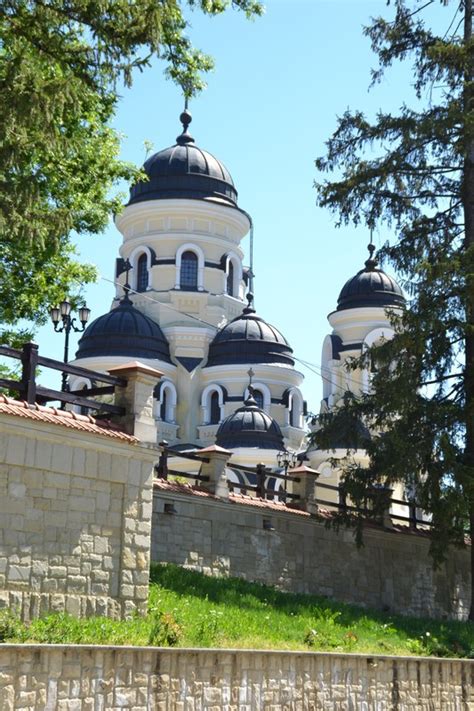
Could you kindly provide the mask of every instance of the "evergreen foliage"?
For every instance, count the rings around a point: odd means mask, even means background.
[[[2,285],[0,303],[0,322],[13,325],[23,318],[41,321],[47,317],[47,307],[95,277],[95,269],[76,262],[70,233],[99,233],[106,226],[110,213],[120,209],[120,196],[110,197],[112,187],[121,179],[129,181],[137,178],[138,172],[134,167],[119,160],[119,135],[109,125],[118,101],[118,85],[131,85],[133,70],[144,70],[153,57],[160,57],[165,64],[167,75],[181,86],[186,96],[192,96],[204,88],[202,73],[212,68],[211,58],[194,48],[186,34],[188,25],[183,12],[195,9],[214,16],[230,7],[243,11],[249,17],[262,13],[262,5],[256,0],[100,0],[5,0],[0,7],[0,118],[2,128],[0,144],[0,281]],[[1,340],[8,340],[9,332],[5,329]]]
[[[393,312],[390,317],[396,330],[395,338],[371,349],[350,365],[355,370],[368,366],[371,359],[376,361],[369,394],[347,395],[342,406],[321,419],[323,427],[314,439],[325,449],[333,433],[343,427],[353,430],[362,419],[371,433],[357,443],[371,455],[368,469],[355,465],[349,453],[344,463],[343,487],[360,506],[376,485],[402,482],[425,510],[431,513],[433,522],[432,554],[437,562],[446,554],[448,543],[464,545],[466,532],[474,533],[474,279],[474,138],[472,0],[442,0],[446,22],[440,34],[433,29],[433,10],[439,11],[440,0],[411,1],[394,0],[392,19],[376,18],[365,31],[380,62],[372,77],[376,83],[394,62],[411,60],[416,97],[411,106],[404,104],[395,115],[381,110],[372,122],[360,111],[347,111],[338,122],[337,129],[327,144],[327,155],[316,162],[322,172],[341,171],[337,180],[323,180],[317,185],[319,204],[337,213],[340,223],[366,223],[370,228],[382,222],[396,231],[397,241],[383,246],[378,257],[391,264],[404,279],[410,305],[403,314]]]

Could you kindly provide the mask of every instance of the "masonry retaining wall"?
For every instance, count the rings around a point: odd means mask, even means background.
[[[96,614],[122,616],[146,609],[148,594],[153,465],[157,453],[129,441],[24,418],[0,415],[0,607],[18,608],[24,620],[48,611],[66,611],[75,615]]]
[[[167,491],[156,485],[154,495],[152,534],[152,560],[180,564],[212,575],[235,576],[276,586],[287,591],[321,594],[339,600],[396,612],[421,616],[464,618],[468,614],[470,587],[469,550],[451,550],[445,564],[435,571],[429,553],[429,539],[424,535],[372,527],[365,530],[363,548],[356,547],[352,531],[328,529],[323,520],[275,507],[258,506],[235,501],[226,502],[203,496]],[[172,501],[176,514],[164,513],[164,504]],[[270,521],[270,530],[263,528],[263,519]]]
[[[459,660],[286,652],[106,647],[47,645],[2,645],[0,649],[0,708],[4,711],[20,709],[27,711],[85,711],[125,709],[136,711],[387,711],[468,711],[474,709],[474,661]]]

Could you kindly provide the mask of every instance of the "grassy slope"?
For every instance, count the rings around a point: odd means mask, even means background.
[[[390,615],[334,602],[322,597],[282,593],[273,588],[236,579],[215,579],[171,565],[155,565],[152,570],[149,613],[147,617],[118,622],[103,618],[80,620],[64,615],[50,615],[27,626],[8,616],[0,617],[0,641],[71,643],[192,646],[359,652],[407,655],[416,654],[447,656],[474,657],[474,624],[458,622],[445,622]]]

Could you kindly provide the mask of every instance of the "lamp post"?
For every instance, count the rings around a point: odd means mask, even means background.
[[[285,473],[284,486],[284,501],[286,501],[287,485],[287,481],[288,469],[295,467],[297,460],[297,456],[296,452],[287,450],[283,450],[277,453],[277,462],[279,467],[283,469]]]
[[[89,319],[91,310],[84,304],[78,311],[79,320],[82,324],[82,328],[76,327],[76,318],[71,317],[72,304],[65,299],[57,306],[51,308],[50,313],[51,319],[53,323],[55,332],[65,334],[64,349],[64,354],[63,359],[64,363],[68,363],[69,345],[69,338],[71,331],[78,332],[83,332]],[[62,384],[61,388],[62,392],[67,392],[67,372],[62,372]],[[60,322],[63,325],[59,326]]]

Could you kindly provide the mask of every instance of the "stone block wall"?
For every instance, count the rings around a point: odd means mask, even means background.
[[[469,550],[451,550],[446,563],[435,571],[429,553],[429,538],[423,535],[373,528],[366,528],[363,548],[357,548],[350,530],[342,529],[338,532],[325,526],[324,520],[311,517],[307,514],[261,507],[232,500],[225,502],[212,498],[166,491],[155,487],[152,535],[152,560],[180,564],[212,575],[235,576],[276,586],[288,591],[321,594],[338,600],[401,613],[422,616],[465,618],[469,609],[470,584]],[[164,505],[173,502],[175,514],[164,513]],[[268,519],[273,530],[263,529],[263,519]]]
[[[122,616],[147,609],[152,498],[152,475],[156,452],[129,441],[73,430],[53,424],[0,414],[0,605],[19,609],[24,619],[49,611],[66,611],[75,615],[95,614]]]
[[[116,647],[5,645],[0,647],[0,707],[2,711],[25,710],[84,711],[126,709],[133,711],[371,711],[471,711],[474,707],[474,661],[460,660],[287,652],[225,650],[207,649],[202,650]]]

